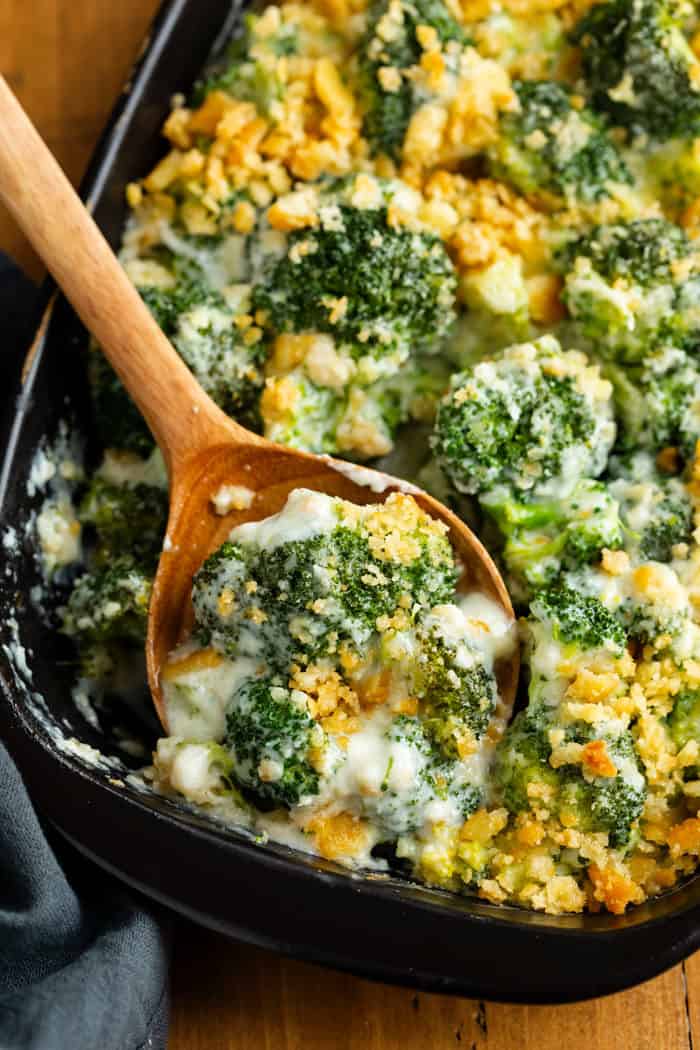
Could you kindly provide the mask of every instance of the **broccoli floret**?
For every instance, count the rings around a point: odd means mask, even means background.
[[[91,481],[78,507],[79,520],[84,524],[94,526],[97,542],[95,558],[98,565],[107,565],[122,554],[128,553],[139,562],[155,566],[161,546],[167,520],[168,506],[167,493],[162,489],[140,483],[133,487],[114,485],[96,476]]]
[[[613,776],[584,777],[577,766],[564,766],[559,795],[559,813],[568,827],[573,816],[579,829],[588,832],[607,831],[610,847],[623,850],[631,844],[646,798],[646,785],[635,750],[632,735],[627,731],[614,735],[596,733],[595,728],[586,723],[573,723],[567,730],[565,739],[584,746],[597,740],[605,741],[607,754],[618,772]]]
[[[222,305],[201,306],[179,316],[173,344],[202,386],[215,402],[230,415],[254,426],[257,416],[256,405],[264,383],[262,369],[265,351],[262,343],[246,345],[243,333],[234,325],[231,313]]]
[[[465,764],[445,757],[444,753],[438,748],[421,719],[402,715],[393,719],[384,735],[389,744],[387,766],[379,795],[368,795],[362,800],[363,812],[379,825],[383,836],[392,838],[423,827],[426,820],[426,808],[438,800],[451,809],[455,820],[466,820],[479,806],[484,798],[481,788],[470,782]],[[415,772],[407,786],[405,773],[407,749],[411,755],[411,764]]]
[[[473,741],[483,737],[496,705],[498,692],[495,677],[468,647],[458,645],[428,621],[418,632],[419,654],[414,686],[416,695],[419,700],[423,724],[429,737],[447,758],[465,757],[473,750]]]
[[[346,392],[320,386],[312,382],[301,369],[295,369],[281,377],[269,376],[260,401],[260,413],[265,435],[269,440],[292,447],[323,454],[335,454],[339,453],[337,433],[346,408]],[[381,417],[376,420],[374,434],[375,444],[383,438],[388,449],[391,445],[390,435]],[[350,447],[349,452],[360,459],[360,449]]]
[[[174,267],[173,284],[167,287],[142,285],[139,289],[140,294],[160,327],[170,339],[176,332],[180,316],[196,307],[211,301],[214,294],[207,284],[200,269],[194,264],[182,259],[172,259],[170,265]]]
[[[94,422],[98,437],[104,446],[131,452],[143,457],[148,457],[155,446],[155,442],[144,420],[111,366],[100,350],[95,348],[89,352],[88,373],[94,407]]]
[[[222,91],[240,100],[253,102],[262,114],[268,115],[271,104],[283,97],[284,85],[276,73],[276,59],[296,53],[298,46],[298,37],[294,26],[282,20],[276,31],[257,34],[260,15],[248,14],[243,21],[242,32],[232,40],[224,57],[210,75],[196,84],[193,94],[193,104],[197,106],[203,103],[207,95],[214,91]]]
[[[319,775],[309,759],[310,751],[323,748],[324,733],[310,716],[304,702],[304,695],[288,689],[271,679],[247,680],[237,689],[227,708],[225,744],[233,760],[233,775],[239,784],[253,792],[258,799],[287,808],[309,800],[319,792]]]
[[[441,0],[401,0],[399,9],[388,0],[380,0],[370,9],[367,31],[359,49],[358,66],[358,88],[364,114],[363,133],[374,153],[383,153],[395,159],[400,155],[407,127],[414,112],[429,99],[428,92],[417,83],[416,78],[404,74],[419,65],[423,50],[417,36],[418,26],[425,26],[435,30],[439,44],[457,43],[458,49],[466,43],[464,31]],[[398,74],[398,81],[387,84],[381,71],[388,68]],[[391,19],[391,32],[384,28]],[[448,61],[454,61],[453,54],[448,52]]]
[[[633,564],[623,573],[616,578],[612,587],[608,573],[595,569],[567,574],[566,585],[585,602],[593,598],[598,604],[604,602],[607,615],[614,618],[630,641],[653,646],[658,651],[671,650],[675,659],[682,661],[697,650],[700,629],[694,622],[688,594],[672,566],[656,561]]]
[[[139,293],[160,326],[208,392],[216,399],[218,393],[223,402],[228,395],[219,373],[225,371],[219,362],[225,352],[225,346],[217,346],[213,337],[210,347],[190,346],[187,337],[190,333],[188,327],[181,333],[182,319],[200,316],[205,309],[224,305],[223,297],[210,289],[200,267],[190,259],[175,255],[171,251],[160,248],[153,253],[157,258],[148,259],[149,264],[156,267],[163,279],[172,282],[165,286],[144,284],[139,286]],[[132,451],[146,458],[153,449],[154,442],[144,421],[126,391],[101,352],[95,352],[90,355],[89,370],[99,435],[105,446]],[[229,341],[233,344],[231,317],[229,312],[225,325],[220,321],[219,326],[228,328]],[[260,377],[257,386],[263,385]]]
[[[234,542],[227,542],[207,560],[194,579],[193,596],[196,622],[205,640],[234,655],[242,653],[259,656],[261,644],[271,664],[281,667],[294,652],[302,651],[313,658],[334,655],[343,641],[362,652],[376,633],[378,618],[395,614],[402,600],[427,608],[448,601],[453,595],[457,570],[448,537],[432,529],[430,520],[410,500],[410,507],[391,497],[376,517],[345,524],[338,513],[338,523],[310,538],[287,540],[264,548],[245,541],[245,525],[234,533]],[[416,552],[408,560],[381,555],[388,538],[395,544],[403,540]],[[342,508],[341,502],[315,494],[307,513],[328,514],[328,508]],[[286,507],[303,507],[310,494],[296,489]]]
[[[446,384],[442,363],[431,357],[427,363],[407,361],[398,374],[377,381],[368,386],[351,380],[346,387],[339,391],[313,383],[302,368],[295,369],[281,377],[269,377],[259,406],[266,437],[273,441],[301,449],[365,460],[387,455],[393,448],[395,435],[400,426],[416,416],[420,419],[430,418]]]
[[[510,348],[495,360],[482,362],[452,378],[450,390],[439,406],[432,444],[441,466],[456,488],[466,493],[482,493],[500,485],[544,495],[562,481],[602,472],[615,432],[611,414],[611,388],[599,381],[597,368],[576,351],[563,352],[554,337],[546,336],[534,343]]]
[[[622,427],[621,442],[624,447],[649,449],[654,452],[667,447],[675,447],[687,461],[694,457],[697,442],[700,437],[700,403],[697,392],[700,387],[700,370],[692,357],[682,350],[670,349],[650,356],[638,367],[609,366],[607,373],[615,388],[615,401]]]
[[[537,702],[518,715],[508,730],[497,752],[494,774],[495,785],[504,805],[513,813],[527,812],[545,805],[568,827],[574,827],[583,832],[606,832],[612,848],[624,848],[628,845],[646,798],[645,782],[639,767],[631,734],[626,731],[615,735],[599,734],[588,723],[573,723],[559,728],[555,713]],[[563,737],[561,744],[585,745],[600,740],[604,745],[606,754],[616,771],[611,775],[584,775],[581,766],[570,762],[552,765],[553,749],[549,734],[552,729],[559,729]]]
[[[667,495],[656,504],[654,520],[641,532],[639,544],[639,558],[643,561],[667,562],[673,559],[673,548],[681,544],[687,544],[691,541],[693,530],[693,514],[692,507],[687,499]]]
[[[645,288],[671,281],[673,264],[686,257],[690,252],[690,245],[687,236],[681,228],[664,219],[652,218],[597,226],[574,244],[573,248],[569,250],[572,257],[582,255],[589,259],[596,272],[608,281],[627,280]]]
[[[537,594],[531,605],[531,615],[546,627],[551,637],[566,646],[570,645],[580,650],[606,649],[619,655],[623,652],[626,642],[626,633],[622,626],[597,597],[583,594],[562,583],[546,589]]]
[[[509,492],[498,489],[486,494],[480,504],[496,522],[504,541],[501,554],[517,596],[527,597],[531,592],[551,584],[564,572],[598,560],[603,549],[617,549],[623,545],[623,533],[617,500],[603,483],[584,479],[556,500],[538,501],[517,501]]]
[[[609,596],[596,588],[597,583],[605,581],[606,573],[587,567],[575,573],[565,573],[560,581],[537,593],[531,603],[528,618],[522,622],[525,642],[524,658],[529,672],[529,691],[530,705],[541,704],[550,709],[557,709],[564,702],[570,683],[571,667],[607,666],[614,673],[618,661],[625,653],[627,633],[617,613],[610,610],[603,600]]]
[[[489,152],[490,165],[494,175],[511,183],[524,194],[543,194],[571,201],[595,201],[608,195],[610,184],[631,183],[631,177],[615,145],[607,135],[601,119],[587,109],[578,109],[572,104],[570,90],[553,81],[516,81],[513,86],[519,100],[519,111],[501,114],[499,138]]]
[[[685,690],[677,695],[673,709],[668,719],[668,729],[674,744],[679,751],[690,743],[700,743],[700,690]],[[684,769],[684,780],[694,780],[700,778],[700,767],[697,763]]]
[[[686,652],[689,639],[692,648],[697,629],[692,622],[692,612],[685,592],[671,567],[660,563],[651,562],[640,568],[642,586],[636,585],[633,579],[632,593],[626,597],[616,611],[617,618],[623,624],[631,639],[643,645],[651,644],[660,649],[672,648],[680,657],[691,654]],[[645,589],[645,574],[651,574],[655,585]]]
[[[608,114],[613,122],[629,129],[632,134],[643,130],[658,141],[674,137],[694,137],[700,130],[700,96],[697,73],[698,64],[683,34],[683,22],[691,7],[677,0],[612,0],[593,7],[575,28],[571,38],[581,46],[584,75],[595,107]]]
[[[222,295],[209,287],[197,266],[176,260],[176,281],[171,288],[141,287],[140,293],[160,326],[205,390],[228,414],[254,424],[256,416],[255,408],[263,383],[262,364],[266,354],[262,342],[246,345],[244,332],[234,324],[235,311],[228,307]]]
[[[369,356],[380,359],[397,354],[397,367],[411,352],[438,350],[454,319],[455,272],[441,240],[429,233],[418,233],[389,225],[386,207],[360,208],[344,203],[321,206],[321,226],[313,231],[299,230],[288,235],[289,250],[282,258],[269,258],[260,282],[253,288],[253,309],[265,311],[269,333],[322,331],[332,336],[339,351],[345,350],[355,360]],[[303,253],[296,254],[295,246],[304,244]],[[388,196],[393,192],[389,183]]]
[[[569,244],[562,254],[562,267],[566,275],[562,297],[574,320],[577,332],[592,344],[599,355],[624,361],[639,361],[659,347],[693,345],[699,327],[697,303],[700,298],[697,276],[676,277],[681,260],[691,262],[691,245],[683,230],[664,219],[641,219],[598,227]]]
[[[89,571],[79,578],[63,611],[63,629],[65,633],[79,639],[82,644],[86,644],[119,640],[143,644],[145,640],[148,609],[152,584],[152,574],[147,573],[131,556],[123,555],[107,566]]]
[[[123,648],[119,641],[115,643],[94,642],[87,644],[81,644],[79,655],[81,676],[89,680],[102,683],[110,683],[119,664],[119,658],[122,654]]]
[[[504,806],[512,813],[527,812],[531,806],[531,800],[538,797],[537,787],[543,786],[551,791],[557,790],[558,778],[557,773],[549,764],[551,749],[547,735],[551,719],[549,712],[542,705],[532,705],[520,712],[509,727],[497,750],[493,774],[494,786]]]
[[[674,546],[691,543],[693,528],[693,507],[685,486],[679,478],[661,474],[657,469],[651,456],[642,451],[626,457],[615,457],[611,460],[610,471],[613,479],[610,483],[610,490],[619,502],[621,515],[625,528],[625,549],[635,561],[668,562],[672,560]]]
[[[389,453],[397,426],[421,410],[426,389],[437,387],[424,360],[441,348],[453,322],[456,285],[455,271],[440,238],[388,223],[389,202],[401,200],[410,209],[416,202],[414,192],[399,182],[372,181],[357,190],[354,180],[336,180],[316,186],[304,206],[317,210],[319,226],[294,231],[287,237],[287,254],[267,255],[259,267],[260,277],[252,292],[252,312],[263,318],[267,342],[271,347],[267,384],[259,404],[266,437],[311,450],[368,459]],[[353,203],[357,192],[376,192],[375,207],[358,207]]]

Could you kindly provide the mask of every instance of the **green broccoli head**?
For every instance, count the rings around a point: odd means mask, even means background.
[[[262,368],[265,352],[262,342],[246,345],[245,336],[232,322],[231,314],[222,301],[220,304],[202,305],[180,316],[171,342],[208,394],[228,414],[252,426],[257,425],[257,404],[264,382]]]
[[[397,5],[389,0],[378,0],[369,11],[367,31],[359,49],[357,64],[358,89],[363,110],[363,133],[374,153],[382,153],[397,160],[400,156],[407,127],[414,112],[428,99],[407,71],[420,64],[422,49],[417,37],[418,26],[426,26],[435,30],[440,44],[455,43],[458,52],[466,42],[464,31],[455,20],[443,0],[401,0],[397,18]],[[399,74],[398,84],[385,85],[380,72],[388,67]]]
[[[611,0],[593,7],[576,26],[572,38],[582,49],[583,69],[594,107],[608,114],[612,122],[626,128],[633,134],[643,131],[658,141],[676,137],[694,137],[700,130],[700,83],[698,79],[698,64],[683,34],[683,25],[691,6],[677,0]]]
[[[627,596],[616,612],[617,617],[624,626],[630,638],[643,645],[653,645],[658,649],[670,649],[675,651],[680,659],[689,654],[688,649],[693,650],[696,644],[697,628],[692,619],[692,612],[687,594],[672,567],[661,563],[648,563],[638,569],[633,582],[632,593]],[[645,587],[645,573],[652,577],[652,587]],[[637,582],[641,573],[641,586]]]
[[[581,476],[595,476],[603,470],[615,433],[611,410],[611,386],[599,379],[598,370],[576,351],[563,352],[555,338],[547,335],[534,343],[508,348],[498,359],[480,362],[467,371],[453,377],[449,392],[439,406],[432,443],[439,463],[458,491],[481,494],[500,485],[544,495],[565,480],[570,482]]]
[[[671,561],[674,556],[673,549],[678,545],[690,543],[694,529],[692,507],[685,494],[665,494],[655,506],[654,518],[642,531],[639,542],[639,560],[664,562]]]
[[[692,355],[685,351],[671,347],[648,355],[640,365],[608,364],[605,372],[613,384],[615,404],[620,425],[620,447],[624,449],[641,449],[654,453],[666,447],[676,448],[685,460],[693,459],[700,434],[700,405],[697,396],[700,371]]]
[[[274,32],[269,32],[269,24],[263,34],[258,32],[260,16],[248,13],[244,19],[240,30],[229,45],[223,58],[217,62],[210,75],[196,84],[193,94],[193,105],[200,105],[211,91],[222,91],[238,99],[254,103],[262,114],[269,114],[271,106],[283,97],[284,85],[276,73],[276,59],[296,53],[298,46],[298,37],[294,26],[282,19]]]
[[[252,309],[263,325],[271,353],[259,409],[267,438],[309,450],[364,460],[390,453],[397,427],[411,418],[424,418],[441,391],[440,373],[444,370],[436,356],[453,324],[456,274],[442,242],[431,234],[396,223],[389,210],[395,204],[403,214],[419,206],[415,191],[399,182],[360,176],[354,179],[324,181],[299,192],[289,207],[302,203],[313,223],[282,238],[284,254],[268,252],[258,268],[259,278],[252,289]],[[256,243],[262,243],[270,231],[262,231]]]
[[[610,185],[631,183],[631,177],[617,148],[607,134],[601,119],[589,110],[574,107],[569,89],[553,81],[516,81],[513,86],[519,101],[519,110],[501,115],[499,137],[489,154],[491,170],[495,176],[509,182],[525,194],[545,194],[573,202],[598,200],[608,195]]]
[[[233,763],[232,775],[241,786],[248,789],[259,799],[271,804],[288,808],[311,799],[319,791],[319,775],[310,760],[310,753],[323,747],[324,733],[311,717],[306,706],[304,694],[286,688],[272,679],[250,679],[238,688],[227,706],[224,746],[229,749]]]
[[[626,362],[637,362],[661,347],[692,345],[699,329],[698,301],[700,292],[697,276],[678,276],[693,265],[691,244],[683,230],[665,219],[640,219],[597,227],[567,245],[560,258],[566,281],[562,298],[573,318],[577,332],[603,356]]]
[[[700,690],[685,690],[678,694],[675,700],[673,709],[668,719],[668,729],[672,740],[678,750],[682,750],[687,744],[700,742]],[[700,767],[697,763],[684,769],[684,780],[694,780],[700,778]]]
[[[498,489],[486,494],[481,500],[481,505],[496,522],[504,542],[501,554],[516,596],[526,598],[534,592],[553,583],[562,573],[598,561],[604,548],[615,550],[623,545],[623,533],[618,503],[606,485],[600,482],[584,479],[555,500],[518,501],[508,490]]]
[[[629,845],[646,797],[645,782],[639,766],[631,734],[627,730],[599,735],[588,723],[573,722],[563,727],[558,724],[555,711],[542,704],[532,704],[514,719],[497,751],[494,772],[495,787],[503,804],[513,813],[546,810],[567,826],[587,833],[606,833],[612,848],[623,849]],[[580,763],[587,745],[599,741],[610,764],[603,776]],[[585,750],[572,749],[562,760],[552,742],[557,742],[557,748],[573,744]]]
[[[78,508],[79,521],[95,529],[97,542],[95,556],[97,564],[107,565],[116,557],[127,552],[138,561],[154,566],[158,558],[167,521],[168,507],[167,493],[162,489],[149,485],[117,486],[95,475],[91,480]]]
[[[671,650],[675,658],[681,661],[695,651],[698,643],[698,627],[694,622],[688,594],[672,566],[655,560],[631,565],[623,578],[618,578],[615,586],[610,587],[610,578],[607,573],[592,569],[567,574],[566,582],[572,593],[581,595],[580,601],[605,602],[606,616],[614,619],[626,638],[644,645],[651,644],[659,651]],[[632,536],[632,553],[636,540]]]
[[[441,804],[454,822],[467,819],[483,802],[483,790],[470,779],[469,772],[464,762],[447,757],[436,743],[422,719],[401,715],[392,720],[385,732],[388,748],[388,761],[379,795],[366,795],[363,801],[363,811],[380,827],[383,837],[392,838],[424,827],[426,819],[426,808]],[[407,785],[405,775],[407,753],[414,773]]]
[[[644,288],[650,288],[673,280],[673,264],[683,259],[690,253],[690,246],[687,236],[680,227],[664,219],[652,218],[597,226],[575,243],[569,250],[570,257],[582,255],[589,259],[596,272],[605,280],[611,282],[619,280],[632,282]]]
[[[259,406],[265,435],[269,440],[292,447],[323,454],[339,454],[339,429],[348,412],[347,390],[337,390],[314,383],[302,369],[295,369],[281,378],[269,378]],[[372,450],[391,446],[390,433],[380,413],[373,412]],[[360,449],[354,447],[346,450],[358,458],[372,458],[361,454]],[[369,405],[362,404],[366,415]],[[372,397],[372,409],[376,403]]]
[[[63,612],[63,629],[66,634],[80,639],[81,644],[123,641],[141,644],[145,643],[147,619],[152,583],[152,573],[147,572],[128,554],[114,560],[107,566],[88,571],[78,579]]]
[[[632,839],[646,799],[646,785],[630,731],[602,734],[588,723],[573,723],[566,729],[564,743],[572,742],[584,746],[600,741],[604,742],[606,754],[616,770],[615,776],[599,776],[581,772],[580,767],[569,765],[561,767],[561,781],[559,791],[559,813],[569,827],[573,815],[577,827],[586,832],[607,832],[610,846],[617,849],[628,847]]]
[[[680,478],[660,474],[650,454],[638,452],[631,455],[614,457],[611,461],[611,491],[619,502],[621,515],[625,528],[625,549],[635,561],[643,562],[647,561],[668,562],[673,559],[674,546],[691,543],[693,528],[693,507],[686,488]]]
[[[545,589],[537,594],[531,605],[531,616],[544,627],[549,636],[563,645],[582,651],[604,649],[619,655],[623,652],[626,642],[626,631],[597,597],[584,594],[564,584],[560,584]]]
[[[262,545],[248,539],[248,526],[235,530],[234,541],[225,544],[207,560],[194,579],[193,600],[197,625],[204,639],[230,654],[265,655],[272,665],[282,668],[293,654],[303,653],[309,659],[336,655],[343,642],[362,652],[377,633],[377,621],[404,607],[430,608],[452,598],[457,575],[453,551],[444,533],[434,531],[426,514],[414,512],[414,501],[405,516],[399,506],[406,497],[392,499],[354,520],[343,519],[341,502],[297,489],[291,496],[286,508],[307,507],[309,513],[334,516],[326,528],[311,537]],[[386,545],[405,543],[410,555],[395,559]]]
[[[369,384],[351,378],[346,387],[335,389],[315,383],[307,375],[308,362],[279,377],[269,377],[260,405],[265,436],[275,442],[310,451],[360,460],[375,459],[392,451],[397,430],[410,420],[430,417],[446,383],[443,363],[432,356],[425,360],[405,362],[397,374],[388,375]],[[332,347],[329,336],[319,336],[312,341],[317,345],[323,340]],[[311,350],[312,371],[316,360]]]
[[[268,334],[318,332],[331,334],[339,351],[348,353],[354,360],[370,357],[378,360],[396,357],[395,372],[410,353],[436,351],[453,323],[456,280],[454,268],[440,239],[431,234],[389,224],[386,205],[362,208],[351,205],[351,186],[328,191],[328,204],[320,206],[320,226],[290,233],[287,254],[267,260],[261,280],[253,288],[253,309],[265,311]],[[401,188],[399,184],[379,184],[386,202]]]
[[[236,310],[229,306],[222,295],[210,288],[197,265],[180,263],[175,268],[175,283],[169,287],[141,287],[140,293],[162,329],[205,390],[228,414],[254,425],[257,418],[257,404],[264,380],[262,370],[265,352],[262,342],[247,344],[244,331],[234,324]]]
[[[494,674],[486,668],[479,655],[441,630],[433,614],[418,629],[418,658],[414,682],[415,694],[419,700],[422,722],[429,737],[447,758],[465,757],[473,751],[473,744],[485,733],[496,705],[498,690]]]
[[[173,257],[168,251],[165,256],[168,265],[164,268],[172,271],[172,283],[166,286],[145,285],[139,287],[140,294],[160,327],[169,338],[173,337],[177,330],[179,316],[212,300],[215,296],[208,284],[201,269],[192,261],[179,257]]]
[[[532,705],[519,713],[508,728],[496,751],[493,775],[495,789],[502,804],[512,813],[528,812],[543,793],[546,799],[555,793],[558,785],[558,774],[549,764],[551,748],[547,734],[551,724],[551,714],[543,705]]]
[[[597,561],[603,549],[613,550],[622,546],[623,534],[617,503],[604,484],[593,482],[582,482],[572,491],[566,530],[564,569],[574,568]]]
[[[113,448],[134,453],[145,458],[154,450],[155,442],[146,423],[111,366],[101,351],[97,347],[90,349],[88,363],[88,374],[94,411],[94,423],[98,438],[104,447]]]

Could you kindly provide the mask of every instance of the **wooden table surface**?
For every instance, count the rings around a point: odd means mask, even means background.
[[[700,954],[644,986],[609,998],[566,1007],[521,1007],[445,998],[378,985],[308,965],[285,961],[271,954],[232,943],[183,922],[177,924],[173,973],[173,1014],[169,1050],[391,1050],[676,1050],[700,1048]],[[0,70],[8,79],[71,177],[78,179],[157,6],[157,0],[0,0]],[[43,271],[21,235],[0,208],[0,248],[13,254],[31,276],[39,277]]]

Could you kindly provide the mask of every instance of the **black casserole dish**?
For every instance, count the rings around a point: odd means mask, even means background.
[[[563,1002],[612,992],[653,976],[700,947],[700,878],[623,916],[548,917],[421,888],[390,877],[357,875],[276,844],[258,845],[248,833],[228,830],[165,799],[146,794],[127,779],[131,760],[120,748],[119,734],[99,733],[79,714],[71,699],[71,655],[66,641],[45,624],[29,596],[40,580],[30,537],[24,528],[39,499],[28,494],[27,480],[38,443],[55,438],[62,420],[78,422],[89,442],[90,421],[81,348],[86,334],[61,298],[47,305],[12,417],[6,421],[7,454],[0,484],[1,528],[15,527],[20,542],[4,547],[5,568],[0,596],[0,636],[5,655],[1,667],[0,727],[42,811],[86,854],[133,885],[196,920],[238,938],[363,975],[437,991],[511,1001]],[[125,218],[124,187],[157,160],[159,130],[173,92],[187,90],[233,16],[228,0],[174,0],[162,9],[139,65],[116,108],[82,190],[111,244],[117,246]],[[89,763],[62,743],[72,736],[110,757],[108,763]],[[128,727],[150,747],[157,727],[136,721]]]

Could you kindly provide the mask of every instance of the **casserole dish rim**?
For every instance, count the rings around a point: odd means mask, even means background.
[[[672,893],[636,908],[624,917],[553,917],[455,895],[406,882],[350,872],[273,843],[263,849],[237,830],[225,830],[175,804],[152,798],[150,803],[118,788],[57,749],[14,693],[21,691],[4,676],[3,706],[11,711],[5,734],[19,765],[42,808],[65,835],[93,859],[133,885],[199,921],[234,936],[293,955],[367,976],[434,991],[520,1002],[564,1002],[613,992],[656,975],[700,946],[700,874]],[[318,914],[310,919],[311,932],[304,939],[290,912],[279,912],[280,930],[276,938],[246,914],[224,914],[209,905],[197,908],[176,873],[148,869],[140,879],[132,859],[121,865],[96,818],[89,836],[80,833],[79,820],[97,804],[110,813],[115,826],[127,828],[131,819],[147,847],[149,817],[160,830],[161,846],[171,865],[177,855],[176,840],[183,827],[204,871],[211,865],[215,876],[219,854],[270,881],[255,888],[267,900],[274,899],[274,881],[309,883],[316,890]],[[90,210],[110,206],[106,198],[115,177],[115,168],[134,133],[137,111],[163,66],[177,31],[203,6],[200,0],[166,0],[156,17],[145,46],[97,146],[81,189]],[[27,361],[0,477],[0,513],[8,498],[25,429],[51,343],[58,343],[67,308],[48,281],[41,292],[42,318]],[[395,939],[395,957],[369,958],[359,941],[370,932],[356,924],[355,913],[360,919],[365,911],[385,910],[389,926],[384,932]],[[56,779],[67,783],[77,772],[80,785],[77,804],[66,814],[57,793],[46,791],[38,773],[53,767]],[[413,914],[416,930],[415,953],[421,943],[432,961],[424,969],[405,965],[405,931],[399,936],[398,923]],[[425,948],[431,936],[444,935],[448,916],[457,929],[445,965],[451,972],[440,972],[439,960]],[[241,9],[220,0],[207,0],[208,9],[231,8],[223,26],[210,36],[215,44],[230,28]],[[479,963],[503,951],[502,972],[479,976]],[[332,949],[333,938],[353,937],[357,939],[352,948]],[[348,910],[342,922],[334,921],[333,897]],[[113,240],[122,220],[111,222]],[[460,935],[472,939],[468,946],[458,943]],[[307,893],[302,885],[297,894],[300,902]],[[539,971],[533,974],[530,967],[538,958]],[[477,972],[463,971],[468,964]]]

